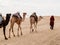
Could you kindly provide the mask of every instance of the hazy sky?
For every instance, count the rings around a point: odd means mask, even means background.
[[[53,15],[51,14],[56,15],[58,15],[56,16],[60,15],[60,0],[0,0],[0,13],[2,13],[4,15],[7,13],[11,12],[12,14],[18,11],[21,13],[26,12],[27,12],[28,15],[30,15],[34,12],[36,12],[38,16],[39,15]]]

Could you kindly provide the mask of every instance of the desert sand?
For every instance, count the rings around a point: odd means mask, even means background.
[[[55,21],[54,30],[51,30],[49,24],[49,18],[51,17],[47,16],[44,16],[42,20],[38,22],[37,28],[37,32],[30,33],[30,29],[29,25],[30,27],[29,18],[26,18],[24,22],[23,21],[21,25],[23,34],[21,37],[21,34],[18,38],[17,33],[17,27],[18,27],[16,23],[14,26],[14,32],[16,36],[17,37],[13,37],[12,32],[11,34],[11,38],[10,38],[7,40],[4,39],[3,32],[2,28],[0,28],[0,45],[60,45],[60,17],[59,16],[55,16]],[[6,32],[7,38],[9,34],[9,29],[10,23],[7,25]]]

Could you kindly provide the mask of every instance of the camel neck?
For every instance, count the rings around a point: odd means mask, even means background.
[[[6,26],[9,22],[11,14],[7,14],[6,16],[5,25]]]

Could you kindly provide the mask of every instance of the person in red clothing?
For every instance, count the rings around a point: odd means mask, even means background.
[[[50,29],[54,30],[53,29],[54,25],[54,19],[55,21],[54,16],[51,16],[50,19]]]

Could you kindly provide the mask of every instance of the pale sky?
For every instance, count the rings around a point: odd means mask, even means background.
[[[17,12],[18,10],[20,13],[27,12],[27,15],[31,15],[34,11],[35,13],[36,11],[37,15],[45,15],[43,16],[55,15],[60,16],[60,0],[0,0],[0,14],[1,12],[4,16],[6,13],[12,13],[12,14]]]

